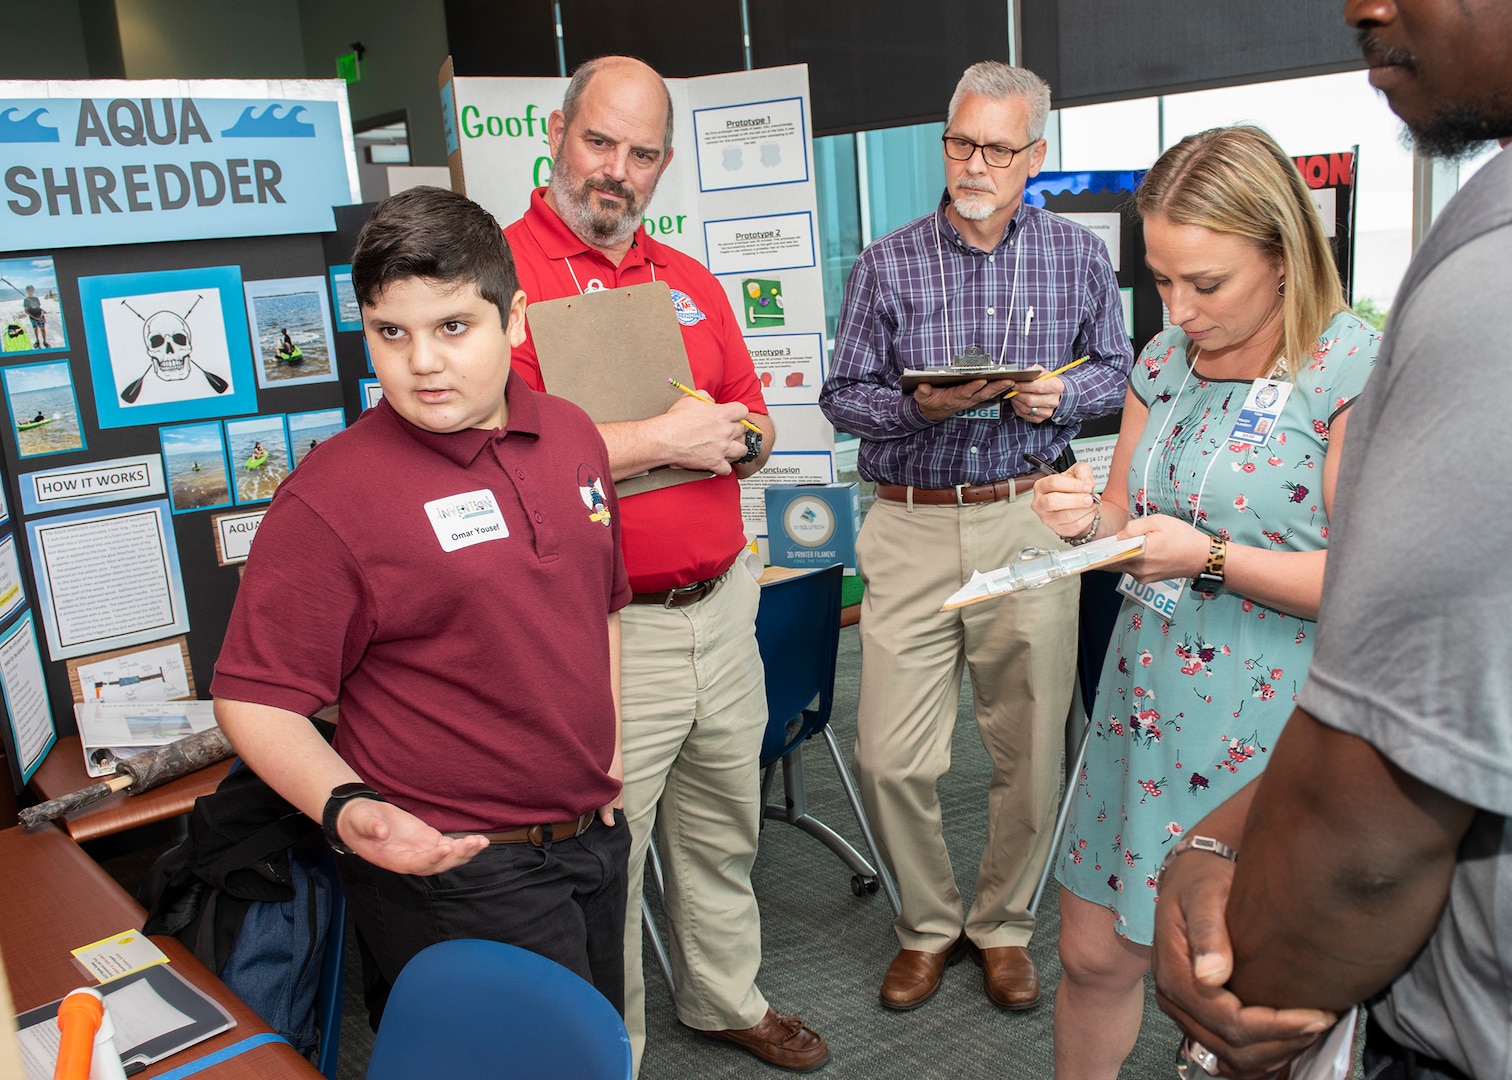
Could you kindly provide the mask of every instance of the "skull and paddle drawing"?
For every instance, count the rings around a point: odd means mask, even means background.
[[[201,294],[183,316],[164,310],[145,317],[123,300],[119,302],[143,321],[143,341],[150,363],[142,375],[127,385],[121,392],[120,398],[128,404],[135,403],[140,395],[147,375],[154,375],[165,382],[176,382],[188,378],[193,371],[200,371],[216,394],[225,392],[230,385],[226,380],[195,363],[193,359],[193,335],[187,320],[202,298]]]

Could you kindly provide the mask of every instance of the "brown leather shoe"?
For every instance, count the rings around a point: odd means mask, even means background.
[[[890,964],[884,977],[879,997],[883,1007],[899,1011],[913,1010],[926,1002],[938,991],[946,967],[957,963],[971,950],[971,944],[963,931],[956,941],[942,953],[903,949],[899,951]]]
[[[1017,946],[980,949],[986,995],[998,1006],[1007,1010],[1024,1010],[1037,1006],[1040,996],[1039,980],[1035,966],[1026,948]]]
[[[795,1072],[809,1072],[822,1067],[828,1060],[829,1050],[825,1040],[798,1018],[783,1016],[770,1007],[759,1023],[747,1029],[702,1032],[706,1037],[730,1042],[770,1065]]]

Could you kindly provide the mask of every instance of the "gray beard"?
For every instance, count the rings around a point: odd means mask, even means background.
[[[610,216],[596,212],[591,201],[591,194],[576,177],[554,171],[549,187],[554,196],[560,216],[576,235],[602,248],[614,248],[628,241],[639,226],[641,215],[649,206],[649,199],[644,206],[635,207],[632,212]]]
[[[957,197],[953,202],[953,206],[957,214],[965,219],[973,221],[981,221],[988,220],[996,212],[996,208],[987,202],[965,198]]]

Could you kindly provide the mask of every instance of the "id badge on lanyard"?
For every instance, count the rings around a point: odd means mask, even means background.
[[[1125,572],[1121,577],[1117,589],[1120,594],[1128,597],[1148,608],[1167,622],[1173,622],[1177,606],[1188,583],[1183,579],[1169,579],[1147,583],[1140,582]]]
[[[1255,380],[1239,412],[1229,437],[1229,441],[1261,446],[1266,444],[1285,406],[1292,388],[1291,382],[1262,378]]]

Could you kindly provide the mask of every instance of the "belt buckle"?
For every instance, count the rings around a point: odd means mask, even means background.
[[[955,505],[959,508],[963,507],[968,504],[964,501],[963,493],[965,488],[973,485],[960,484],[956,484],[952,486],[955,494]]]
[[[689,594],[706,586],[708,582],[700,581],[687,585],[669,589],[662,605],[668,609],[674,608],[674,599],[679,596]]]

